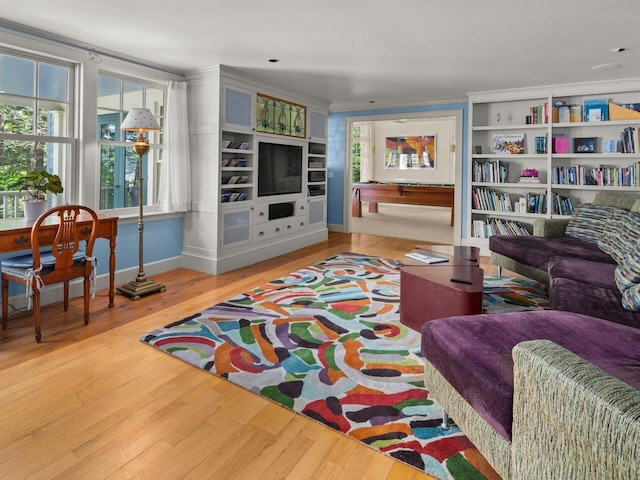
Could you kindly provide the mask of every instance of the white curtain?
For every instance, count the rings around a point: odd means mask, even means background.
[[[373,122],[361,122],[357,124],[360,126],[361,162],[360,169],[360,179],[362,182],[375,180],[375,174],[375,123]]]
[[[189,139],[187,109],[187,82],[171,80],[169,84],[166,106],[164,132],[164,145],[158,195],[158,206],[161,211],[168,212],[174,212],[189,211],[191,202],[190,175],[190,162]]]

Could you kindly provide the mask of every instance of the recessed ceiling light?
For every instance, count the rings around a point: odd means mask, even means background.
[[[611,51],[609,52],[614,53],[621,53],[627,50],[625,47],[616,47],[609,50]]]
[[[617,68],[621,65],[617,64],[613,64],[611,63],[609,64],[600,64],[592,67],[592,70],[597,71],[601,71],[612,70]]]
[[[272,63],[276,63],[280,61],[279,59],[274,58],[270,58],[269,60],[268,58],[268,62]]]
[[[369,103],[371,104],[375,103],[375,100],[369,100],[368,104]]]

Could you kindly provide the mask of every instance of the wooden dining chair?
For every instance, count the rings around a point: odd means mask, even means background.
[[[84,323],[88,325],[90,298],[93,294],[96,262],[92,255],[98,228],[98,217],[95,211],[82,205],[65,205],[50,209],[36,220],[31,230],[31,253],[5,259],[0,264],[2,296],[2,314],[3,328],[7,328],[8,313],[9,283],[11,281],[26,285],[28,299],[33,308],[36,341],[41,342],[40,291],[42,287],[57,283],[64,283],[64,310],[67,311],[69,300],[69,280],[84,277]],[[80,226],[79,221],[84,221]]]

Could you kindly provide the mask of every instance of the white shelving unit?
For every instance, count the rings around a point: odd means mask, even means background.
[[[640,113],[622,111],[630,117],[619,120],[620,111],[611,106],[611,114],[617,118],[600,121],[585,121],[584,117],[570,121],[560,122],[558,105],[583,106],[587,100],[600,99],[615,105],[640,103],[640,80],[591,84],[567,85],[539,88],[475,93],[469,95],[469,167],[465,184],[469,186],[465,216],[468,227],[463,232],[463,244],[479,246],[483,254],[488,254],[488,239],[479,237],[479,221],[486,222],[493,218],[520,222],[529,227],[536,218],[551,218],[567,216],[554,210],[554,200],[558,197],[575,206],[592,201],[598,190],[639,190],[636,171],[640,164],[640,153],[605,153],[606,143],[619,139],[622,131],[627,128],[640,129]],[[517,154],[494,154],[492,144],[496,135],[501,136],[523,135],[524,152]],[[597,172],[622,174],[624,168],[629,168],[635,173],[635,180],[628,185],[620,183],[621,176],[591,185],[590,173],[597,177]],[[499,212],[474,203],[474,193],[491,190],[503,202]],[[479,165],[498,164],[508,169],[508,174],[481,177],[477,174]],[[537,195],[542,200],[537,213],[518,211],[520,197],[534,199]],[[520,183],[521,172],[526,169],[538,170],[539,183]],[[554,139],[563,135],[569,148],[567,152],[554,153]],[[596,140],[594,152],[577,151],[576,139],[583,144]],[[540,150],[535,137],[546,138],[546,150]],[[537,117],[532,115],[532,107],[538,107],[543,113]],[[575,180],[569,180],[572,171],[576,172]],[[560,172],[567,174],[566,180],[558,176]],[[510,200],[510,206],[504,205],[505,198]],[[640,152],[640,145],[635,145],[635,152]]]
[[[189,104],[210,105],[210,110],[190,108],[189,112],[200,111],[198,118],[190,118],[192,162],[192,210],[185,219],[186,224],[183,255],[186,267],[214,274],[222,273],[291,251],[326,239],[328,234],[326,222],[326,128],[328,107],[319,102],[245,76],[223,66],[194,73],[189,80]],[[306,138],[295,138],[295,142],[302,146],[302,193],[265,196],[258,196],[259,146],[261,141],[276,143],[291,143],[293,137],[256,131],[257,92],[307,107]],[[277,213],[272,212],[278,208],[285,208]]]

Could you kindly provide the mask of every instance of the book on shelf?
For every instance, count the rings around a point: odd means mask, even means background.
[[[554,134],[552,138],[552,153],[569,153],[569,139],[567,135],[563,134]]]
[[[573,212],[574,208],[571,198],[567,197],[556,192],[554,192],[553,205],[553,214],[556,215],[558,214],[563,215],[569,215]]]
[[[531,231],[532,227],[520,221],[498,218],[489,218],[485,220],[473,220],[473,236],[477,238],[487,238],[493,235],[532,235]]]
[[[248,176],[225,176],[223,177],[222,178],[222,183],[231,185],[232,184],[243,184],[247,183],[248,179]]]
[[[535,106],[530,107],[529,111],[530,115],[529,114],[530,123],[535,124],[539,124],[548,123],[549,119],[549,104],[545,102],[543,105]],[[554,116],[553,121],[557,121],[556,117],[557,115],[558,109],[554,107],[552,115]]]
[[[546,135],[544,136],[539,136],[535,137],[535,143],[536,153],[539,154],[546,154],[548,151],[547,141],[547,137]]]
[[[448,262],[449,260],[448,258],[444,257],[425,251],[414,251],[416,252],[411,252],[405,255],[409,258],[420,261],[424,263],[431,264]]]
[[[621,152],[624,153],[637,153],[639,142],[640,144],[639,132],[637,128],[631,127],[627,127],[621,132],[620,136]]]
[[[585,122],[590,122],[609,121],[609,103],[608,99],[589,99],[583,101],[583,113]]]
[[[582,122],[583,118],[582,113],[582,106],[580,105],[571,105],[570,110],[570,122]]]
[[[472,176],[474,182],[499,183],[506,183],[508,180],[508,163],[500,160],[483,162],[474,160],[472,166]]]
[[[546,193],[526,193],[527,203],[527,213],[540,214],[545,214],[547,211],[547,198]]]
[[[499,193],[489,189],[481,188],[475,187],[477,188],[472,189],[472,201],[474,209],[483,210],[509,212],[513,211],[510,194],[507,192],[503,193]]]
[[[522,183],[540,183],[538,171],[535,169],[525,169],[523,170],[522,170],[519,182]]]

